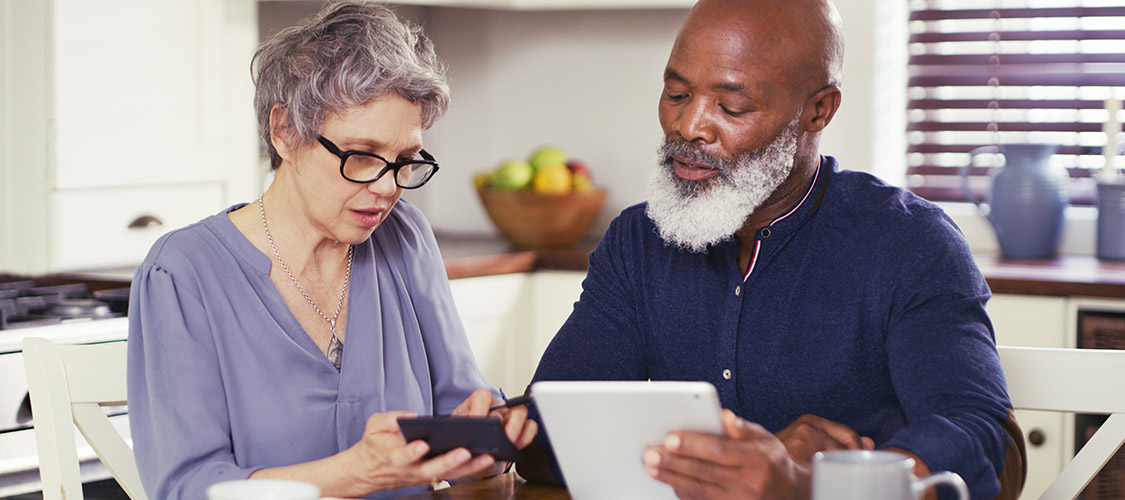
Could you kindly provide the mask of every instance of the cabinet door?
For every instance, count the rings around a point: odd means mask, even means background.
[[[1067,329],[1068,306],[1066,298],[998,294],[993,297],[986,308],[993,323],[997,345],[1036,347],[1067,347]],[[1073,449],[1073,433],[1067,431],[1072,425],[1073,417],[1054,412],[1020,410],[1015,412],[1027,446],[1028,476],[1020,499],[1037,499],[1060,472],[1072,455],[1066,451]]]
[[[227,31],[223,0],[107,0],[103,1],[55,0],[47,43],[52,55],[55,155],[54,187],[59,189],[178,183],[221,179],[226,175],[222,149],[224,121],[224,87],[230,84],[222,77],[228,68],[212,48],[217,46],[221,57]],[[224,50],[243,50],[247,69],[252,46],[237,44]],[[237,103],[251,113],[249,101]]]
[[[50,265],[53,270],[68,271],[132,266],[141,262],[154,243],[162,234],[198,221],[221,210],[224,191],[220,183],[162,186],[64,191],[53,196],[50,208],[53,215],[52,239],[55,243],[50,254]]]
[[[451,280],[452,293],[478,365],[486,380],[509,396],[521,395],[530,379],[530,368],[526,355],[530,328],[531,306],[527,273],[512,274]]]
[[[532,296],[534,300],[533,308],[532,327],[533,334],[530,345],[529,360],[534,370],[547,346],[570,315],[581,293],[581,286],[586,272],[572,271],[540,271],[532,274]]]

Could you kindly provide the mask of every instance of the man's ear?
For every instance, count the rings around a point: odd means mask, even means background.
[[[826,128],[833,118],[841,103],[842,95],[840,88],[835,85],[828,85],[823,88],[811,96],[807,102],[811,104],[812,116],[806,128],[807,132],[818,132]]]
[[[274,104],[270,111],[269,121],[270,125],[270,141],[274,148],[282,159],[292,161],[295,150],[293,146],[292,135],[290,132],[285,108],[280,104]]]

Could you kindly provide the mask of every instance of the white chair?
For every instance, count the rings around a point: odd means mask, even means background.
[[[1125,442],[1125,351],[1092,349],[1058,349],[999,346],[998,350],[1007,381],[1009,394],[1014,407],[1020,409],[1110,415],[1105,422],[1043,493],[1039,500],[1074,500]]]
[[[23,346],[39,458],[44,500],[79,500],[83,499],[74,426],[78,428],[97,455],[132,500],[146,500],[133,453],[129,445],[113,425],[100,407],[123,405],[126,400],[126,342],[85,345],[57,345],[43,338],[25,338]]]

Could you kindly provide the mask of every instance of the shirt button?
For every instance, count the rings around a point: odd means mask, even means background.
[[[738,296],[740,295],[741,287],[740,285],[735,287],[735,295]]]
[[[731,380],[732,373],[730,369],[724,369],[722,373],[723,378],[727,380]]]
[[[762,239],[768,239],[771,235],[771,229],[768,227],[766,227],[762,229],[761,228],[760,235]]]

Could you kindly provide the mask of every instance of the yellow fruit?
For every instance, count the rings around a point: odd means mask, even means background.
[[[591,178],[586,172],[577,171],[572,173],[572,182],[574,191],[585,192],[592,191],[594,188]]]
[[[565,164],[559,163],[541,167],[535,174],[533,181],[533,188],[536,192],[544,194],[566,194],[570,192],[572,188],[572,181],[570,172]]]
[[[475,174],[473,178],[473,182],[474,186],[478,189],[482,189],[486,187],[491,177],[491,173],[487,172],[480,172]]]

